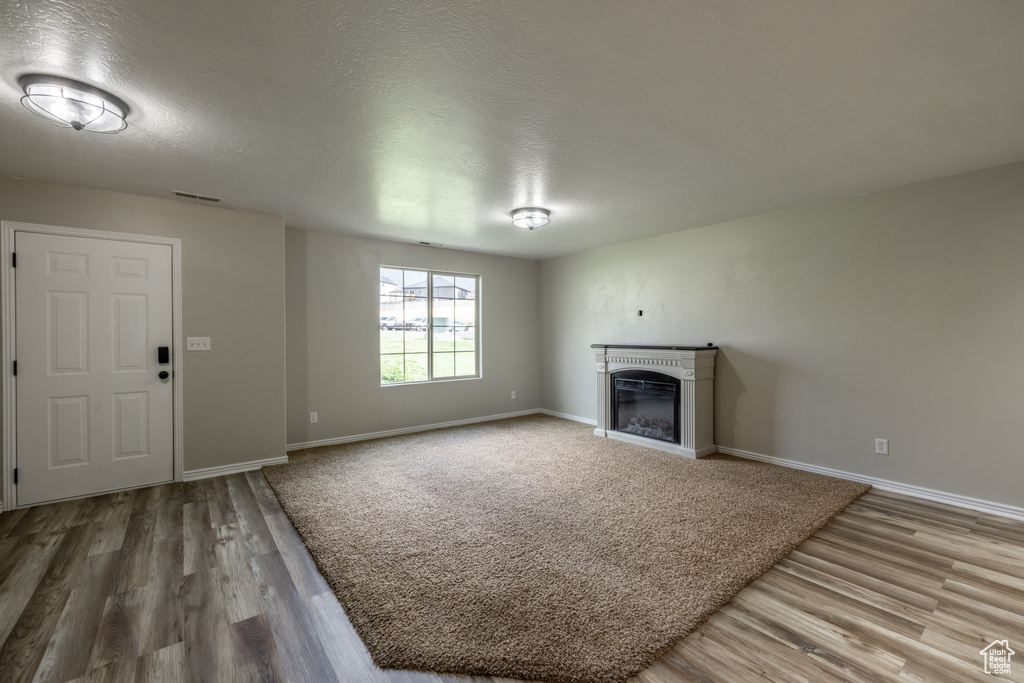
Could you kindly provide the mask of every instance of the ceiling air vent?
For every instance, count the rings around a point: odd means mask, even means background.
[[[206,202],[217,203],[221,202],[221,198],[212,197],[198,194],[172,190],[172,193],[177,196],[188,199],[198,200]]]

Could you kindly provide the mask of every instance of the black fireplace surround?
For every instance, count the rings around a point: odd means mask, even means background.
[[[612,429],[620,431],[680,445],[680,380],[666,374],[645,370],[625,370],[610,374],[611,394]]]

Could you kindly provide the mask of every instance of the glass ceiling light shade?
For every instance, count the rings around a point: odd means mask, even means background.
[[[521,228],[532,230],[538,227],[542,227],[550,222],[550,211],[542,208],[530,207],[516,209],[511,212],[512,222],[514,226]]]
[[[56,125],[73,129],[112,134],[124,130],[127,126],[125,119],[129,110],[128,106],[120,99],[98,88],[67,78],[37,74],[28,74],[20,78],[19,83],[26,94],[21,100],[22,104],[31,111],[50,120]]]

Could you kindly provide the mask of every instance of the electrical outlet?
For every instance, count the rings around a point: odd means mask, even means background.
[[[209,351],[211,348],[211,337],[188,337],[187,340],[186,351]]]
[[[516,393],[513,389],[513,391],[511,391],[511,399],[515,399],[516,397]]]
[[[316,412],[310,412],[309,420],[311,424],[314,424],[318,422],[318,413]]]
[[[875,454],[888,455],[889,453],[889,447],[887,439],[875,439]]]

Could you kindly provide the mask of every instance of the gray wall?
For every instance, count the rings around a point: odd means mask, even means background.
[[[588,418],[595,416],[592,343],[717,344],[716,441],[720,445],[1018,506],[1024,504],[1024,418],[1024,265],[1024,164],[1017,164],[586,252],[543,262],[541,269],[544,408]],[[874,438],[890,439],[890,456],[874,455]]]
[[[0,219],[88,229],[176,237],[182,240],[183,335],[212,337],[211,352],[175,352],[184,372],[184,467],[186,471],[281,456],[285,453],[284,241],[283,217],[258,212],[192,205],[185,202],[0,177]]]
[[[284,318],[287,304],[287,443],[298,443],[538,408],[594,418],[592,343],[718,343],[716,440],[720,445],[1021,506],[1024,370],[1018,355],[1024,344],[1024,163],[537,262],[282,228],[282,217],[81,188],[0,178],[0,219],[177,237],[183,240],[184,334],[213,337],[212,352],[185,354],[185,469],[190,470],[280,456],[286,442]],[[376,327],[362,322],[377,317],[376,268],[381,264],[472,272],[482,275],[483,379],[383,389],[378,384]],[[890,438],[891,456],[873,455],[873,438]],[[312,409],[319,412],[319,424],[307,424]]]
[[[540,407],[539,292],[539,263],[533,261],[292,229],[286,229],[288,345],[288,443],[294,444],[534,409]],[[378,361],[379,267],[383,265],[473,273],[481,275],[479,333],[482,352],[482,378],[473,380],[381,387]],[[308,424],[310,411],[318,412],[318,424]],[[515,401],[509,397],[512,390],[518,392]]]

